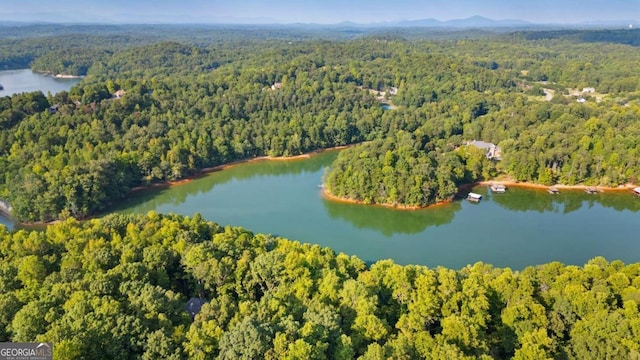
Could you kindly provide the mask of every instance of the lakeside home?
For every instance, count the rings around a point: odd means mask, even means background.
[[[497,160],[501,160],[501,149],[495,144],[483,141],[473,140],[474,141],[467,142],[466,145],[470,145],[486,151],[486,155],[487,159],[491,160],[493,159]]]

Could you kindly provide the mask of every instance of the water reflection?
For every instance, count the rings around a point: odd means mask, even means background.
[[[504,194],[491,194],[485,186],[472,189],[485,196],[478,205],[462,200],[443,206],[415,211],[405,211],[335,202],[323,198],[318,187],[325,168],[336,158],[337,152],[321,154],[310,159],[290,162],[270,161],[248,163],[212,173],[182,185],[140,192],[119,205],[118,212],[143,213],[153,210],[163,213],[171,212],[190,216],[197,212],[205,218],[223,225],[241,226],[257,233],[274,233],[289,239],[331,247],[336,251],[358,256],[367,262],[390,258],[398,263],[457,268],[480,261],[503,267],[521,269],[529,265],[558,261],[568,264],[581,265],[597,255],[629,262],[639,261],[637,236],[638,214],[640,199],[628,193],[612,193],[588,195],[580,191],[563,191],[558,195],[512,187]]]
[[[323,204],[331,218],[338,219],[343,219],[349,222],[359,229],[372,229],[377,231],[390,238],[393,234],[415,234],[423,232],[426,228],[451,223],[454,218],[455,213],[461,209],[461,205],[459,201],[441,206],[421,210],[411,211],[404,211],[396,210],[380,207],[343,203],[323,199]]]
[[[204,196],[210,193],[215,187],[219,187],[232,182],[251,181],[258,178],[284,176],[294,176],[306,173],[319,173],[337,157],[338,151],[327,151],[313,156],[313,162],[306,158],[291,160],[261,160],[243,163],[220,170],[200,175],[186,183],[174,186],[163,186],[147,189],[131,194],[128,198],[114,206],[110,211],[122,211],[133,207],[142,206],[146,209],[151,210],[156,209],[161,206],[170,204],[175,207],[185,203],[190,196]],[[321,184],[319,179],[316,185]]]
[[[622,191],[609,192],[590,195],[581,190],[563,190],[558,194],[553,195],[541,189],[526,189],[514,187],[509,188],[504,194],[494,194],[483,187],[478,187],[473,191],[483,192],[492,199],[495,203],[508,210],[521,212],[532,211],[541,213],[548,212],[567,214],[577,211],[583,208],[589,208],[598,205],[604,208],[609,208],[619,211],[629,211],[636,212],[640,211],[640,201],[635,201],[634,195],[630,192]]]

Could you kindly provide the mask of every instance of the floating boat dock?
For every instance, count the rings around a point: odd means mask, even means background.
[[[505,193],[506,191],[506,187],[502,184],[492,184],[490,187],[491,191],[495,193]]]
[[[547,189],[547,192],[550,194],[559,194],[559,190],[558,189],[554,187],[551,187]]]
[[[481,198],[482,200],[482,196],[483,195],[471,192],[470,192],[467,197],[467,200],[471,202],[480,202]]]
[[[584,190],[586,192],[584,193],[591,194],[597,194],[598,192],[596,188],[592,187],[589,187]]]
[[[632,190],[634,194],[640,196],[640,187],[637,187]]]

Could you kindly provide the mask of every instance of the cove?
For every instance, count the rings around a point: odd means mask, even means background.
[[[79,83],[82,79],[78,78],[58,78],[33,72],[29,69],[22,69],[18,70],[6,70],[0,71],[0,83],[5,88],[0,91],[0,96],[10,96],[14,94],[26,92],[42,91],[46,96],[48,92],[55,94],[63,90],[67,91],[73,86]]]
[[[326,167],[336,158],[338,151],[329,151],[302,160],[249,162],[211,173],[184,184],[139,192],[132,195],[114,211],[122,213],[169,212],[191,216],[195,213],[223,225],[241,226],[257,233],[269,233],[302,242],[318,244],[371,262],[383,259],[392,259],[397,263],[458,268],[481,261],[499,267],[523,268],[527,266],[557,261],[567,264],[581,265],[596,256],[603,256],[609,260],[619,259],[627,263],[640,261],[640,243],[636,230],[640,222],[640,199],[627,192],[588,195],[581,191],[565,191],[553,196],[542,190],[509,188],[505,194],[492,194],[483,186],[472,189],[485,197],[478,205],[459,200],[447,205],[413,211],[403,211],[379,207],[334,202],[323,198],[319,186]]]

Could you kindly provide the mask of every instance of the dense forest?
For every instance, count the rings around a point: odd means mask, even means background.
[[[376,140],[342,151],[332,165],[332,170],[325,175],[324,183],[329,194],[342,198],[359,200],[364,204],[387,204],[395,206],[416,207],[424,207],[440,201],[449,201],[458,191],[459,186],[481,179],[489,179],[497,174],[496,165],[485,156],[485,151],[472,146],[463,146],[457,151],[438,153],[428,147],[433,144],[401,130],[384,140]]]
[[[526,32],[479,37],[447,35],[437,39],[419,28],[405,31],[295,30],[284,28],[117,27],[41,25],[23,28],[3,27],[0,36],[0,69],[28,67],[41,72],[86,75],[71,91],[52,94],[36,92],[0,97],[0,198],[11,203],[13,217],[23,221],[63,220],[40,231],[0,229],[0,341],[52,341],[56,359],[207,359],[211,358],[324,359],[436,358],[441,359],[640,359],[640,265],[594,258],[582,267],[551,263],[516,271],[479,263],[458,270],[396,264],[388,259],[371,264],[331,250],[203,220],[200,215],[112,215],[82,222],[76,220],[105,209],[138,186],[184,178],[204,168],[263,155],[288,156],[341,145],[354,145],[341,152],[324,179],[331,194],[373,204],[423,206],[451,198],[461,184],[502,174],[527,182],[616,185],[640,181],[640,49],[634,46],[640,32]],[[495,143],[502,149],[502,160],[487,159],[483,150],[465,144],[474,139]],[[194,302],[202,305],[193,317],[186,305]]]
[[[439,358],[444,359],[500,358],[533,359],[632,359],[640,356],[640,264],[626,265],[597,258],[580,267],[551,263],[518,271],[499,269],[480,263],[458,270],[394,264],[390,259],[368,265],[358,259],[323,248],[204,221],[197,215],[193,218],[151,213],[147,215],[114,215],[81,223],[71,219],[37,232],[0,233],[0,341],[54,341],[54,359],[206,359],[210,358],[323,359]],[[192,298],[205,302],[193,319],[184,305]]]
[[[613,186],[637,182],[640,175],[639,76],[640,50],[622,43],[619,32],[560,36],[556,33],[515,33],[479,39],[416,39],[417,31],[383,33],[335,31],[332,38],[319,29],[317,34],[282,28],[236,30],[200,28],[145,29],[133,27],[92,27],[92,33],[82,27],[50,28],[47,36],[19,36],[10,28],[0,40],[0,67],[30,66],[41,72],[87,75],[85,79],[70,91],[53,94],[30,93],[0,98],[0,197],[12,205],[12,216],[21,221],[43,221],[71,217],[81,218],[102,210],[137,186],[183,178],[208,167],[262,155],[281,156],[296,155],[318,149],[372,141],[389,151],[390,164],[381,161],[384,154],[366,150],[366,143],[347,152],[332,171],[351,168],[351,173],[331,174],[328,190],[363,202],[421,206],[448,198],[459,183],[489,178],[501,172],[519,181]],[[486,162],[460,146],[473,139],[489,141],[502,147],[502,161]],[[582,39],[588,35],[602,40],[609,34],[613,42],[592,43]],[[392,102],[395,110],[384,110],[379,102]],[[374,163],[376,178],[367,178]],[[631,29],[624,39],[640,34]],[[416,162],[425,166],[408,171]]]

